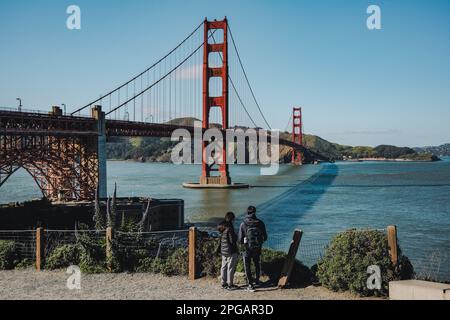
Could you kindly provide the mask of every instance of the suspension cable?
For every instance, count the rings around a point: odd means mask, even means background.
[[[241,67],[247,83],[249,87],[251,93],[259,111],[261,115],[269,129],[271,129],[271,127],[267,121],[264,115],[256,98],[253,90],[251,86],[245,70],[236,45],[230,26],[228,24],[228,29],[230,33],[233,45],[235,50]]]
[[[232,76],[228,75],[228,79],[229,79],[234,91],[244,110],[255,127],[259,127],[257,125],[249,113],[242,100],[231,77]],[[216,45],[216,41],[213,35],[214,35],[214,31],[211,35],[212,39]],[[220,58],[223,64],[223,58],[221,53],[219,53]]]
[[[154,83],[143,90],[118,106],[107,113],[104,115],[108,115],[110,114],[116,110],[127,104],[133,100],[149,90],[166,78],[170,75],[188,60],[205,45],[202,41],[202,44],[199,46],[189,55],[182,61]],[[216,30],[214,30],[214,31],[211,35],[212,38]]]
[[[139,74],[120,86],[112,90],[108,93],[95,100],[88,104],[78,109],[71,113],[71,115],[73,115],[101,100],[105,97],[111,94],[127,85],[153,68],[170,55],[180,47],[193,35],[197,32],[204,23],[202,20],[202,23],[193,31],[180,43],[173,49],[168,53],[152,65]]]

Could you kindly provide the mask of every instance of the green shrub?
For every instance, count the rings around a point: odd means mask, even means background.
[[[185,248],[179,248],[170,253],[167,258],[153,258],[148,256],[146,257],[140,257],[137,261],[137,263],[134,269],[136,272],[147,273],[159,274],[160,273],[167,276],[186,275],[188,274],[188,250]]]
[[[35,261],[31,259],[27,258],[25,258],[17,262],[16,266],[15,264],[15,269],[25,269],[35,265]]]
[[[50,270],[66,268],[71,265],[77,265],[80,263],[81,249],[79,245],[75,244],[64,244],[55,248],[49,255],[46,259],[45,264],[45,268]]]
[[[79,260],[79,267],[83,273],[101,273],[106,271],[106,239],[103,237],[98,238],[98,237],[89,233],[80,232],[77,237],[77,245],[80,249]]]
[[[167,258],[165,262],[165,265],[162,271],[163,274],[168,276],[177,275],[188,275],[188,250],[185,248],[179,248],[172,252]]]
[[[411,264],[406,256],[402,255],[400,248],[398,250],[399,263],[396,267],[391,262],[388,250],[386,233],[379,231],[365,230],[361,231],[355,230],[349,230],[337,235],[331,242],[324,257],[320,260],[317,266],[317,276],[322,285],[334,291],[348,291],[363,296],[378,295],[376,296],[387,295],[389,281],[412,278],[413,274],[413,269]],[[367,268],[372,265],[378,265],[381,272],[382,282],[380,290],[371,290],[367,288],[367,280],[369,276],[367,273]]]
[[[80,255],[80,259],[79,266],[83,273],[102,273],[106,271],[106,249],[103,244],[99,242],[98,244],[91,247],[82,247]]]
[[[197,251],[197,260],[201,269],[200,270],[200,275],[205,276],[216,277],[220,275],[221,261],[221,257],[217,250],[220,243],[220,240],[217,238],[210,238],[204,240],[200,242],[200,246]]]
[[[19,262],[19,256],[17,253],[17,247],[15,242],[14,241],[6,240],[0,240],[0,270],[9,270],[14,269],[15,265]]]

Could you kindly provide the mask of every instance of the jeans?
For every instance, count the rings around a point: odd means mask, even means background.
[[[248,284],[252,284],[259,281],[261,269],[260,263],[261,257],[261,252],[260,250],[257,250],[253,251],[245,251],[243,254],[244,266]],[[252,260],[255,266],[255,278],[253,278],[251,270],[251,264]]]
[[[230,256],[231,257],[222,256],[221,274],[222,284],[223,285],[227,284],[230,286],[234,285],[233,280],[234,282],[234,276],[238,259],[238,255],[239,254],[235,253]]]

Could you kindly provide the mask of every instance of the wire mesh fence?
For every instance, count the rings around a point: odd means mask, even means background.
[[[424,241],[423,236],[420,239],[421,245],[410,239],[413,235],[405,235],[401,238],[397,239],[399,247],[401,248],[403,254],[408,257],[413,265],[416,279],[433,281],[450,282],[450,250],[446,249],[445,244],[440,248],[433,247],[427,248],[423,246]],[[296,258],[309,267],[320,261],[325,254],[328,247],[331,241],[339,232],[335,231],[321,231],[317,232],[304,232],[301,240]],[[280,251],[287,253],[292,239],[290,234],[269,234],[269,239],[265,246]],[[364,229],[367,230],[373,230],[382,232],[386,232],[386,229]]]
[[[415,274],[415,278],[421,280],[425,280],[445,282],[450,282],[450,248],[448,244],[438,248],[433,246],[426,246],[425,243],[430,243],[423,238],[423,237],[412,239],[413,235],[405,235],[399,238],[398,242],[403,254],[405,254],[410,260],[414,267]]]
[[[36,248],[36,232],[33,230],[9,230],[7,231],[0,231],[0,241],[11,241],[14,245],[14,249],[20,260],[27,260],[31,261],[35,260]]]
[[[439,281],[450,282],[450,261],[448,252],[438,249],[433,249],[428,253],[411,259],[414,266],[415,271],[417,279],[426,280]]]
[[[13,252],[14,257],[9,255],[7,264],[1,264],[0,268],[13,268],[22,265],[30,265],[36,263],[40,268],[49,269],[58,269],[66,267],[72,264],[89,263],[92,271],[99,272],[107,271],[111,259],[120,265],[113,271],[135,271],[138,261],[126,261],[130,258],[136,260],[149,259],[147,263],[152,260],[165,260],[178,249],[183,248],[187,252],[189,241],[189,230],[158,231],[150,232],[129,232],[119,231],[111,232],[109,238],[107,230],[40,230],[15,230],[0,231],[0,241],[4,241],[2,245],[3,251]],[[187,253],[181,253],[180,257],[187,257]]]
[[[102,242],[106,242],[106,230],[44,230],[44,237],[43,242],[44,246],[44,259],[48,258],[54,253],[57,248],[60,248],[65,245],[74,245],[80,242],[80,238],[87,237],[91,240],[99,243],[99,246]]]
[[[181,248],[188,248],[188,230],[177,230],[175,231],[149,232],[121,232],[119,231],[115,233],[116,247],[117,250],[145,250],[148,256],[152,258],[165,258],[176,249]]]
[[[165,259],[178,248],[183,248],[187,250],[189,243],[189,230],[176,230],[174,231],[144,232],[128,232],[116,231],[113,235],[113,249],[117,252],[138,252],[149,258]],[[415,241],[414,235],[403,234],[397,241],[403,253],[409,258],[414,268],[416,279],[450,282],[450,255],[445,242],[441,247],[423,248],[423,237]],[[42,257],[46,260],[58,249],[66,245],[86,244],[87,240],[94,244],[103,254],[106,250],[106,230],[44,230],[43,249]],[[303,232],[296,258],[309,268],[317,263],[324,256],[331,241],[339,232],[333,231]],[[18,258],[25,261],[36,261],[36,230],[7,230],[0,232],[0,241],[9,241],[14,244],[14,249]],[[218,246],[218,235],[215,230],[199,229],[197,241],[197,252],[214,252]],[[292,240],[292,234],[282,233],[278,234],[269,234],[269,239],[263,246],[287,253]],[[374,229],[385,233],[386,229]],[[422,245],[417,244],[418,240]]]
[[[337,233],[333,232],[323,232],[317,233],[303,233],[297,255],[297,259],[307,266],[310,267],[318,262],[324,255],[327,247],[333,237]],[[268,247],[275,250],[287,253],[291,243],[292,235],[286,234],[271,234],[266,245]]]

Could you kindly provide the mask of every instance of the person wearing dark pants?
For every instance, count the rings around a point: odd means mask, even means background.
[[[239,231],[239,241],[244,247],[243,258],[244,264],[248,287],[249,290],[253,290],[255,285],[259,284],[261,269],[260,265],[262,246],[267,239],[267,234],[264,222],[256,217],[256,208],[253,206],[249,206],[247,210],[247,214],[243,222],[241,223]],[[252,276],[251,265],[252,261],[255,267],[255,277]]]
[[[222,288],[232,290],[236,288],[234,284],[234,276],[237,264],[238,258],[237,236],[234,230],[233,221],[234,223],[235,216],[233,212],[228,212],[225,216],[225,220],[219,224],[218,229],[220,233],[220,251],[222,258],[221,272],[221,276]]]

